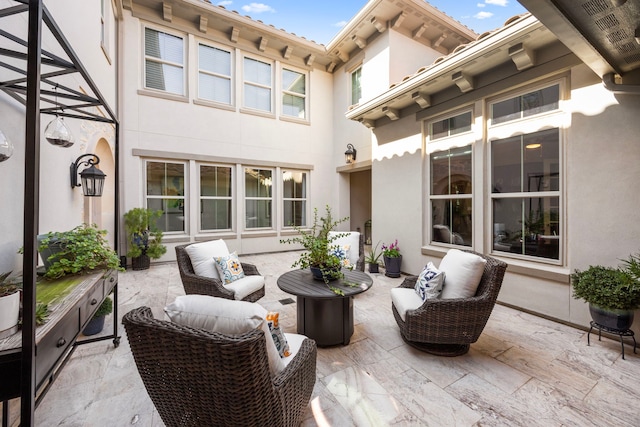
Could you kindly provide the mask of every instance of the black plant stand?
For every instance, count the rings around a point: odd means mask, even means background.
[[[598,329],[598,338],[601,342],[601,335],[602,331],[613,334],[618,335],[620,339],[622,350],[622,359],[625,360],[624,351],[624,344],[623,337],[628,336],[632,337],[634,344],[634,355],[636,352],[636,348],[637,344],[634,336],[634,332],[630,329],[622,330],[613,329],[599,324],[591,320],[588,336],[588,345],[590,345],[590,335],[593,328]]]

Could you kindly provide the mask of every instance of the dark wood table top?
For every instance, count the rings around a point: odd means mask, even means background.
[[[303,297],[322,298],[331,298],[342,297],[333,292],[329,287],[330,286],[340,289],[344,292],[344,297],[349,297],[366,291],[372,286],[373,282],[372,278],[367,274],[363,272],[343,269],[344,278],[330,281],[328,286],[321,280],[314,279],[310,269],[296,269],[283,274],[277,280],[277,284],[280,289],[290,294]]]

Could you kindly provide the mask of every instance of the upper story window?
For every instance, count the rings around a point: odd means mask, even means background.
[[[232,104],[232,55],[230,51],[202,44],[198,44],[198,94],[199,98],[230,105]]]
[[[273,171],[270,169],[260,169],[247,167],[244,174],[245,184],[245,227],[249,229],[254,228],[272,228],[273,186]]]
[[[358,67],[356,70],[351,73],[351,105],[359,104],[362,97],[361,77],[362,73],[362,67]]]
[[[272,64],[246,57],[243,60],[244,94],[244,98],[243,106],[245,107],[272,113]]]
[[[556,110],[559,108],[559,85],[554,85],[501,101],[491,104],[491,124],[493,125],[519,119],[528,117],[545,112]]]
[[[430,139],[432,140],[446,137],[466,132],[471,131],[472,119],[472,115],[470,111],[458,115],[430,123]]]
[[[164,213],[157,221],[157,226],[164,232],[185,232],[185,164],[173,162],[146,161],[146,207],[155,210],[160,210]]]
[[[227,166],[199,165],[200,179],[200,231],[211,231],[232,230],[233,206],[233,171],[231,167]]]
[[[185,91],[184,76],[184,41],[182,37],[177,36],[145,27],[145,87],[164,91],[180,95],[184,95]]]
[[[289,116],[301,119],[306,119],[306,75],[295,71],[284,68],[282,71],[282,115]]]
[[[283,189],[283,227],[292,227],[294,226],[303,227],[307,226],[307,172],[284,170],[282,171]]]

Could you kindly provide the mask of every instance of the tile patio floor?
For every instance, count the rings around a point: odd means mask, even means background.
[[[587,332],[497,305],[482,336],[466,355],[455,358],[438,357],[416,351],[402,341],[391,312],[389,290],[399,284],[403,278],[393,279],[380,275],[374,275],[374,287],[355,298],[355,332],[348,346],[318,349],[317,382],[303,425],[308,426],[572,426],[640,426],[640,353],[634,356],[631,346],[626,346],[626,360],[621,359],[619,342],[605,338],[600,342],[592,335],[591,346],[587,346]],[[137,373],[121,323],[122,343],[117,349],[108,341],[80,346],[36,411],[36,426],[123,426],[163,426]],[[162,308],[183,292],[176,263],[152,265],[150,270],[121,272],[119,280],[120,316],[136,306],[151,306],[156,317],[163,316]],[[283,305],[278,300],[290,297],[276,287],[276,278],[290,267],[298,252],[244,256],[240,260],[256,264],[267,281],[266,295],[258,302],[268,309],[280,311],[281,324],[286,332],[295,332],[296,317],[295,304]]]

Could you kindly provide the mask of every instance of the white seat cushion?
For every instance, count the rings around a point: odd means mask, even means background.
[[[348,257],[351,265],[354,269],[356,267],[359,257],[359,248],[360,232],[346,232],[330,231],[327,236],[331,237],[340,234],[346,234],[345,236],[338,238],[334,240],[330,243],[331,246],[338,245],[344,247],[348,245],[349,249]]]
[[[424,302],[421,297],[417,294],[413,288],[391,288],[391,294],[392,304],[396,309],[402,320],[406,321],[406,311],[416,309],[422,306]]]
[[[263,276],[255,275],[247,275],[240,279],[236,280],[228,284],[223,285],[225,288],[234,291],[234,300],[241,300],[250,294],[261,289],[265,286],[265,280]]]
[[[273,376],[284,370],[285,362],[280,356],[275,344],[272,339],[266,320],[267,310],[258,304],[244,301],[237,301],[203,295],[187,295],[177,297],[175,301],[165,307],[164,311],[173,322],[186,326],[229,335],[238,335],[259,328],[265,333],[269,366]]]
[[[439,269],[444,272],[444,285],[441,295],[441,299],[468,298],[475,295],[485,267],[486,260],[480,256],[456,249],[450,249],[440,263]]]
[[[216,267],[214,257],[221,257],[228,256],[229,252],[226,243],[221,239],[193,244],[187,246],[185,249],[190,258],[195,274],[199,276],[211,278],[220,279],[220,276]]]

